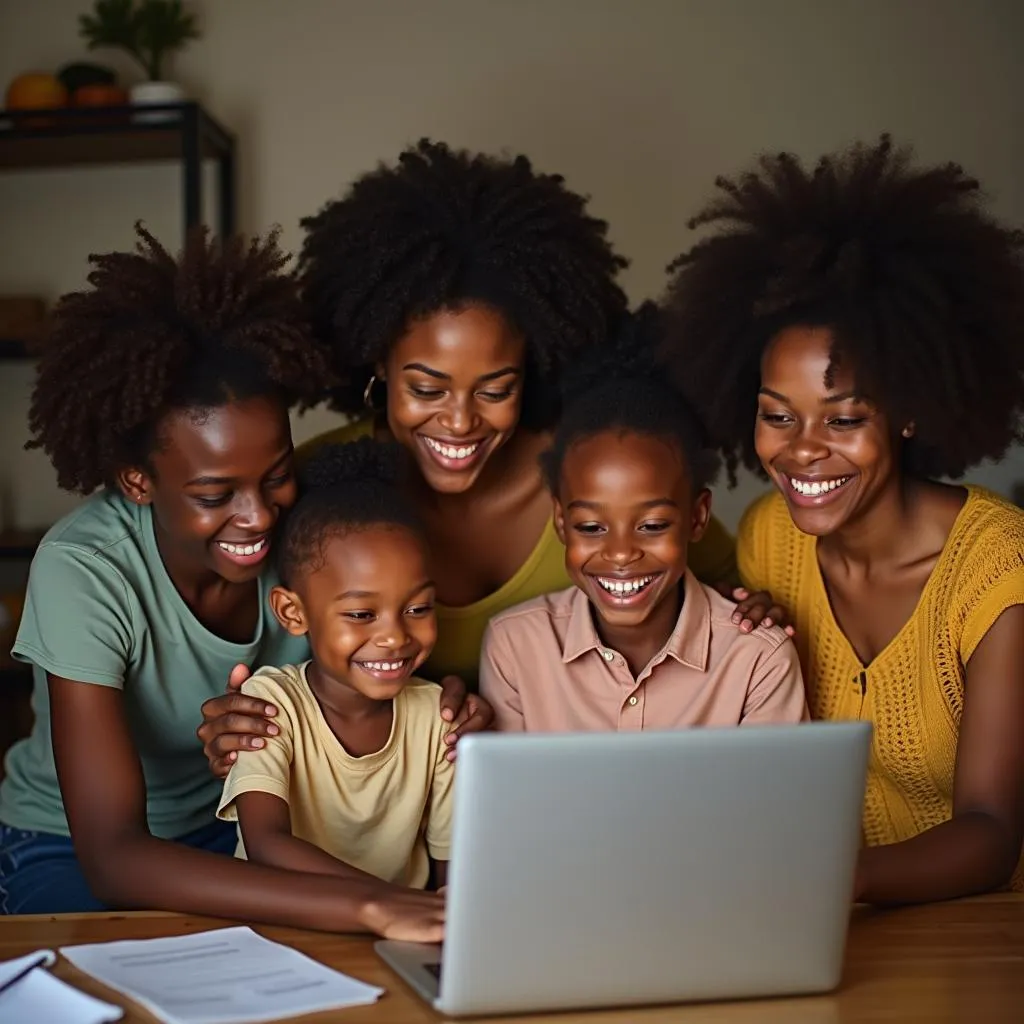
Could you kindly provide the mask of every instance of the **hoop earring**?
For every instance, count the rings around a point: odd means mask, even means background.
[[[364,389],[363,396],[363,402],[365,407],[371,411],[376,411],[373,401],[373,389],[377,381],[377,377],[374,373],[369,379]]]

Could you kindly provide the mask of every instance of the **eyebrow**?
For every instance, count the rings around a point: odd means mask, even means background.
[[[849,400],[864,401],[864,397],[857,392],[853,390],[827,396],[823,401],[826,404],[837,404]],[[775,399],[786,404],[790,404],[790,399],[784,395],[771,389],[762,386],[759,390],[759,394],[767,396]]]
[[[184,486],[213,486],[229,484],[236,482],[237,477],[224,477],[208,475],[204,475],[188,480]],[[293,454],[294,446],[289,446],[288,450],[282,454],[264,474],[264,478],[280,468],[283,463]]]
[[[404,365],[403,370],[417,371],[439,380],[451,380],[450,375],[420,363],[411,363]],[[485,374],[476,379],[480,382],[492,381],[505,376],[514,375],[519,375],[520,371],[516,366],[509,366]]]
[[[639,507],[643,509],[650,509],[656,507],[667,506],[675,508],[679,507],[678,502],[666,497],[651,500],[641,503]],[[598,510],[602,507],[601,503],[583,500],[572,500],[566,508],[570,509]]]
[[[333,600],[338,601],[346,599],[357,599],[371,598],[379,596],[379,592],[360,590],[348,590],[336,596]],[[410,591],[404,600],[407,600],[425,590],[435,588],[435,583],[431,580],[426,580]]]

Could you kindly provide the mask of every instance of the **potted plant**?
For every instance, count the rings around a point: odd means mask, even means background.
[[[181,0],[95,0],[92,12],[79,17],[79,30],[89,49],[117,48],[127,53],[140,65],[147,77],[146,81],[130,87],[131,102],[140,105],[173,103],[182,100],[185,94],[179,85],[163,77],[167,59],[174,53],[183,49],[188,42],[199,37],[194,15],[185,11]],[[173,116],[166,114],[149,114],[145,119],[158,120]]]

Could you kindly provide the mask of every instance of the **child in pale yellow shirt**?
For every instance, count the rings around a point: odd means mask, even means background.
[[[414,677],[435,643],[434,588],[428,576],[423,539],[398,485],[401,452],[369,440],[323,448],[307,466],[305,492],[285,523],[280,542],[282,584],[269,595],[273,612],[288,633],[308,636],[313,657],[306,664],[262,669],[244,684],[243,691],[276,705],[279,737],[258,750],[240,752],[226,781],[217,815],[240,824],[239,857],[297,871],[348,876],[366,874],[413,889],[444,884],[448,857],[454,765],[447,759],[446,724],[439,714],[440,687]]]

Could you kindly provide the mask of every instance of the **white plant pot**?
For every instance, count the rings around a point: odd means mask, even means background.
[[[159,81],[147,81],[131,86],[129,93],[132,104],[141,107],[181,102],[185,99],[184,91],[178,83]],[[152,111],[133,114],[133,119],[138,123],[161,123],[174,120],[175,114],[168,111]]]

